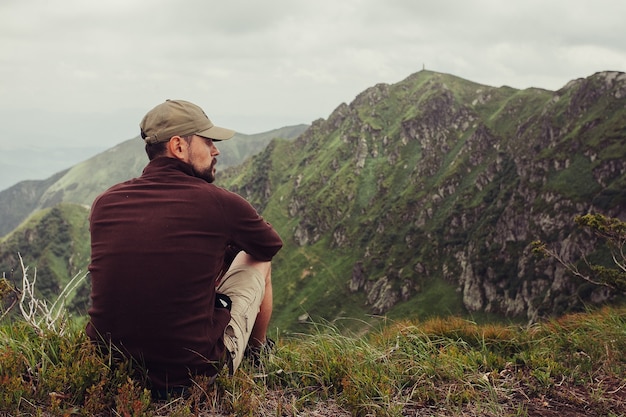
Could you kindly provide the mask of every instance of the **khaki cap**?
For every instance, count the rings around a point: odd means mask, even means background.
[[[140,126],[142,138],[149,144],[169,141],[172,136],[187,136],[193,134],[211,139],[217,141],[230,139],[236,133],[232,130],[215,126],[200,107],[187,101],[181,100],[168,100],[163,103],[158,105],[147,113],[142,120]]]

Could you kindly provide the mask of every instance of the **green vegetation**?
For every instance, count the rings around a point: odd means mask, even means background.
[[[575,201],[588,201],[590,197],[597,193],[601,190],[601,186],[594,180],[592,172],[592,165],[590,161],[582,156],[576,155],[566,169],[554,173],[549,180],[547,188],[551,190],[559,191],[565,196]]]
[[[51,208],[38,211],[11,233],[0,240],[0,273],[15,285],[22,287],[22,269],[20,263],[20,253],[24,264],[30,267],[30,274],[37,282],[37,295],[49,300],[56,297],[72,277],[82,272],[86,272],[89,261],[90,250],[88,224],[88,209],[82,205],[62,203]],[[78,298],[74,299],[74,294],[70,297],[71,309],[84,314],[87,301],[88,289],[84,286]]]
[[[535,252],[554,258],[570,273],[594,285],[599,285],[626,293],[626,223],[616,218],[607,217],[600,214],[588,214],[583,216],[578,216],[574,219],[576,224],[580,227],[588,230],[603,240],[605,246],[596,248],[592,254],[580,254],[577,262],[561,257],[555,250],[550,248],[544,243],[540,241],[533,242]],[[589,261],[593,258],[604,261],[604,264]]]
[[[290,416],[311,415],[320,410],[335,416],[390,416],[417,415],[418,411],[428,411],[429,415],[456,416],[534,416],[559,410],[567,415],[593,415],[616,416],[626,413],[623,394],[626,371],[626,308],[606,308],[527,326],[505,325],[479,325],[456,317],[436,318],[426,321],[388,321],[362,336],[341,334],[335,326],[318,324],[306,335],[280,336],[274,352],[264,358],[264,367],[256,370],[246,363],[231,379],[223,375],[212,385],[198,377],[189,397],[153,402],[135,367],[99,355],[86,338],[81,321],[74,321],[64,337],[52,331],[39,334],[22,321],[0,322],[0,410],[11,415],[71,415],[174,416],[211,415]]]
[[[398,320],[403,319],[412,319],[414,320],[438,317],[457,316],[467,316],[467,312],[461,307],[462,303],[460,299],[461,295],[455,286],[443,280],[434,280],[431,282],[427,283],[423,289],[415,298],[408,301],[399,303],[390,310],[386,315],[389,318]],[[486,321],[493,321],[495,317],[491,316]],[[457,306],[456,310],[449,309]]]

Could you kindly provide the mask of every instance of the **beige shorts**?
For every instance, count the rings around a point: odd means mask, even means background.
[[[232,300],[231,319],[224,332],[224,342],[226,349],[229,353],[229,371],[232,375],[241,362],[264,296],[265,288],[265,280],[260,271],[254,267],[242,265],[229,270],[221,280],[217,288],[217,292],[227,295]]]

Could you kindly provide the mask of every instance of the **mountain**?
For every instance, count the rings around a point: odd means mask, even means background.
[[[593,212],[626,219],[626,73],[602,72],[572,81],[557,91],[485,86],[447,74],[419,71],[396,84],[377,84],[358,95],[350,104],[341,103],[327,119],[319,119],[294,140],[273,139],[263,150],[239,165],[219,170],[218,184],[244,195],[278,230],[286,244],[273,263],[274,307],[273,326],[300,331],[309,318],[339,320],[347,326],[361,327],[373,315],[394,319],[456,314],[476,319],[499,317],[531,321],[583,309],[587,304],[616,301],[624,296],[567,275],[563,267],[552,259],[541,259],[532,253],[532,242],[539,239],[554,247],[561,256],[577,261],[580,251],[591,252],[588,259],[601,263],[607,258],[596,240],[574,227],[573,216]],[[59,201],[84,202],[105,188],[105,183],[117,182],[123,171],[144,166],[117,147],[62,174],[45,188],[31,186],[30,195],[14,207],[47,207]]]
[[[140,175],[148,161],[143,148],[143,141],[137,136],[66,170],[60,172],[45,180],[39,181],[24,181],[0,192],[0,236],[7,234],[16,227],[31,214],[40,209],[52,207],[61,202],[90,205],[95,197],[112,185]],[[218,147],[222,153],[218,158],[220,167],[227,167],[239,164],[247,158],[261,151],[274,138],[293,139],[306,129],[308,125],[296,125],[251,135],[237,133],[233,140],[221,142]]]
[[[485,313],[531,320],[581,309],[585,303],[609,300],[616,295],[569,276],[553,259],[540,259],[531,252],[532,242],[538,239],[556,246],[562,257],[577,259],[578,249],[589,252],[596,242],[573,227],[573,216],[593,211],[624,219],[626,215],[626,73],[604,72],[570,82],[560,90],[496,88],[474,83],[450,75],[421,71],[394,85],[379,84],[359,94],[351,104],[342,104],[325,120],[318,120],[294,142],[274,142],[242,167],[230,170],[220,181],[253,202],[280,231],[287,243],[274,267],[275,322],[289,328],[309,316],[330,319],[383,314],[391,318],[445,314],[469,314],[476,318]]]

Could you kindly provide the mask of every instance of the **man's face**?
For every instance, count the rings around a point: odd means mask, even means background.
[[[191,140],[188,157],[189,158],[188,162],[192,167],[196,176],[203,179],[211,184],[215,179],[215,165],[217,162],[216,156],[220,154],[219,150],[216,147],[211,139],[194,135]]]

